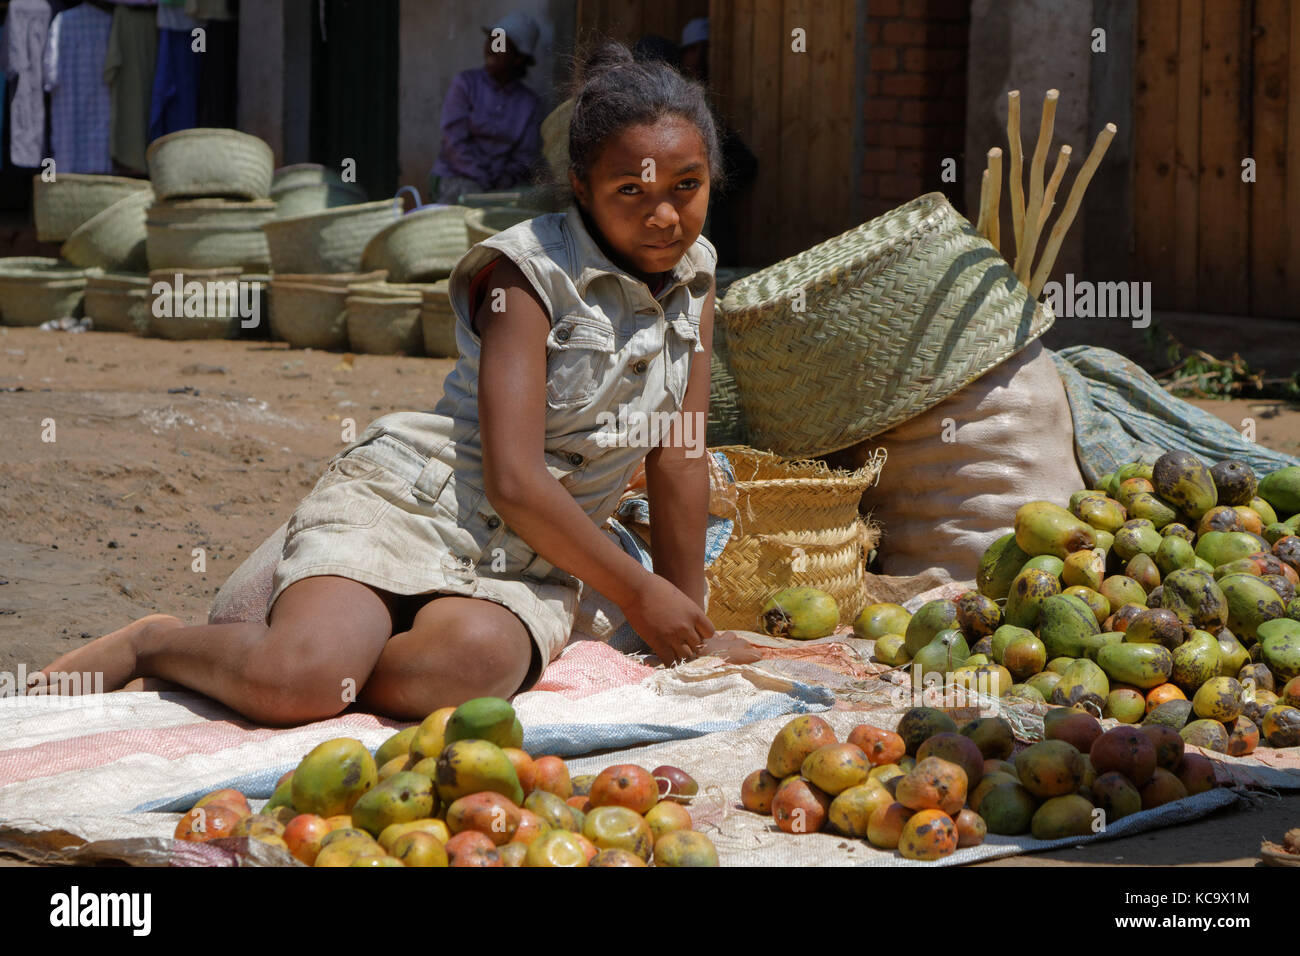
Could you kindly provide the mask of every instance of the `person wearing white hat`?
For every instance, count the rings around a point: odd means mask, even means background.
[[[463,71],[454,77],[444,101],[441,118],[442,145],[430,177],[430,192],[434,202],[454,204],[461,193],[505,189],[527,182],[541,151],[540,129],[542,114],[540,96],[521,82],[529,66],[534,65],[540,30],[536,20],[524,12],[511,12],[484,29],[484,67]]]
[[[691,20],[683,28],[680,48],[681,72],[707,84],[708,74],[709,23],[708,17],[699,17]]]

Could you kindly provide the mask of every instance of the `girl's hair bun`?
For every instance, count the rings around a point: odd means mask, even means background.
[[[590,80],[606,72],[632,64],[636,61],[631,51],[623,44],[610,40],[606,40],[592,47],[581,61],[574,75],[574,89],[576,94]]]

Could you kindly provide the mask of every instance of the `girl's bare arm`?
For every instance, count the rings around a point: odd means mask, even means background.
[[[601,532],[562,485],[545,467],[544,436],[546,409],[546,340],[550,326],[543,304],[515,264],[504,258],[492,271],[491,290],[475,317],[482,344],[478,399],[486,495],[505,522],[548,562],[574,575],[621,606],[631,601],[649,572]],[[504,310],[497,312],[492,309],[496,289],[504,290]]]
[[[710,364],[715,291],[711,289],[701,314],[700,335],[704,351],[693,354],[681,420],[675,424],[667,442],[651,450],[645,463],[648,496],[650,500],[651,549],[655,573],[668,579],[703,609],[705,582],[703,561],[708,516],[709,474],[705,437],[710,389]]]

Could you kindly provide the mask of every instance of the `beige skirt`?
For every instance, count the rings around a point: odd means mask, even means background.
[[[559,568],[552,568],[542,577],[524,576],[528,555],[496,548],[481,551],[474,535],[466,533],[466,507],[473,511],[483,499],[482,491],[444,480],[429,495],[422,487],[422,477],[446,469],[390,434],[380,433],[338,454],[289,519],[283,553],[275,571],[268,612],[284,589],[298,580],[315,575],[338,575],[401,595],[444,594],[481,598],[509,608],[527,628],[543,665],[557,657],[572,633],[583,582]],[[539,675],[530,672],[529,685]]]

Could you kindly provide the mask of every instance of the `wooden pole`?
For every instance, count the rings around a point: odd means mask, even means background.
[[[988,234],[989,241],[996,248],[1000,248],[1000,212],[1002,165],[1002,149],[993,146],[988,152],[989,195]]]
[[[1037,299],[1051,272],[1065,236],[1077,213],[1087,187],[1117,130],[1116,124],[1108,123],[1098,135],[1090,153],[1074,182],[1064,208],[1053,227],[1038,268],[1034,273],[1030,289],[1031,298]]]
[[[1016,253],[1017,257],[1022,247],[1025,211],[1023,188],[1023,160],[1020,133],[1020,92],[1016,90],[1008,91],[1008,121],[1007,130],[1009,146],[1009,188]]]
[[[1037,233],[1041,235],[1053,206],[1056,193],[1072,153],[1072,147],[1064,144],[1060,149],[1055,168],[1045,190],[1044,200],[1037,224]]]
[[[1044,188],[1043,180],[1047,154],[1050,147],[1054,126],[1054,119],[1059,91],[1052,89],[1047,91],[1043,105],[1039,136],[1030,167],[1030,194],[1025,223],[1025,247],[1018,251],[1014,269],[1021,281],[1028,284],[1038,237],[1037,223],[1042,204]]]

